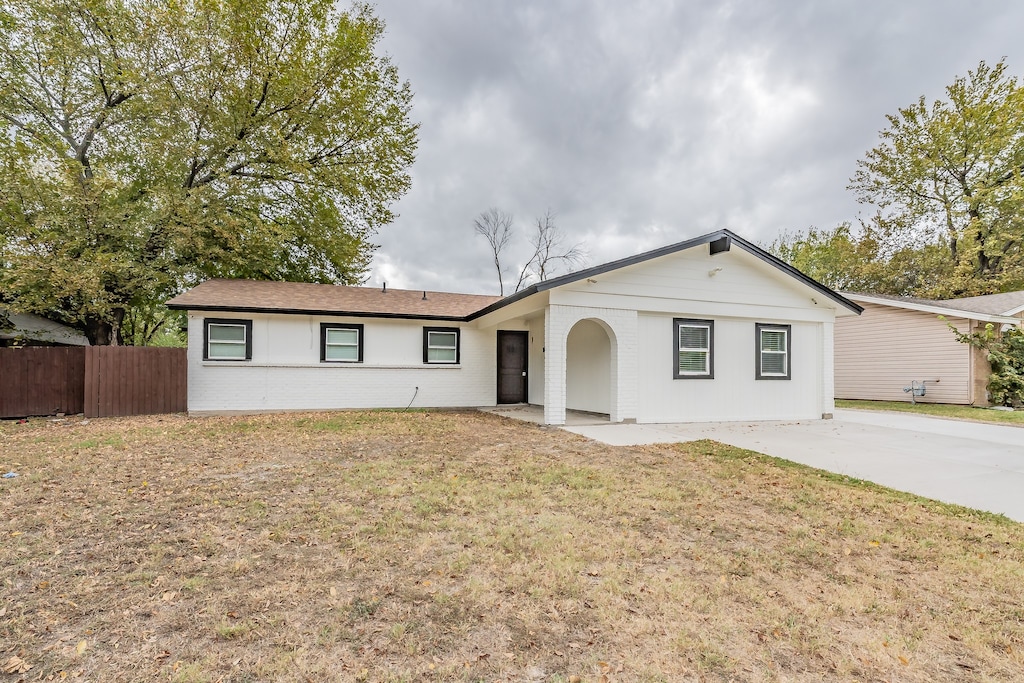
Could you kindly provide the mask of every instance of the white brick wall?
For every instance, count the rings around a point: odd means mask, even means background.
[[[564,425],[567,402],[567,342],[570,331],[581,320],[593,320],[608,334],[610,348],[594,343],[573,350],[590,356],[571,369],[577,380],[573,407],[608,406],[611,421],[642,421],[804,419],[831,412],[833,403],[833,326],[836,310],[810,289],[739,249],[712,257],[704,246],[571,283],[517,302],[472,323],[435,325],[461,328],[461,364],[457,367],[422,364],[422,328],[432,322],[291,315],[209,315],[253,320],[253,356],[247,363],[202,361],[203,314],[192,312],[189,319],[189,410],[194,411],[236,411],[395,407],[445,407],[493,406],[496,402],[496,331],[502,328],[529,330],[529,401],[543,404],[546,423]],[[715,379],[706,381],[672,380],[672,320],[673,316],[715,319]],[[788,381],[755,381],[754,325],[758,322],[791,323],[793,334],[792,380]],[[358,366],[319,363],[319,325],[326,320],[364,324],[364,362]],[[579,392],[607,391],[608,401],[581,401]],[[600,364],[608,353],[608,380],[586,363]]]
[[[211,314],[207,317],[249,319],[253,321],[253,350],[251,362],[202,361],[203,313],[193,312],[189,316],[189,352],[188,403],[190,412],[306,410],[387,407],[434,407],[493,406],[496,401],[496,338],[494,330],[476,330],[472,325],[444,323],[288,315],[236,314]],[[360,364],[328,364],[319,362],[319,322],[356,322],[364,325],[364,362]],[[426,365],[422,364],[422,328],[426,326],[461,327],[461,361],[458,366]]]
[[[834,337],[835,323],[822,323],[821,328],[822,341],[821,356],[822,365],[821,380],[821,412],[823,416],[833,414],[835,410],[835,392],[834,369],[835,362],[834,347]]]
[[[560,305],[549,305],[545,313],[544,394],[545,422],[549,424],[564,424],[566,405],[566,340],[572,327],[581,320],[593,320],[602,326],[609,335],[611,342],[612,366],[610,376],[610,421],[615,422],[636,418],[637,400],[637,314],[636,310]]]

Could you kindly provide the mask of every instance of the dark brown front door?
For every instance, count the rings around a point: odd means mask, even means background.
[[[498,391],[497,402],[502,404],[527,402],[527,332],[505,331],[499,331],[497,336],[498,352]]]

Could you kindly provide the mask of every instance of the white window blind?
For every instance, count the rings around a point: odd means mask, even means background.
[[[710,373],[710,327],[705,325],[679,324],[678,331],[678,371],[680,375],[701,375]]]

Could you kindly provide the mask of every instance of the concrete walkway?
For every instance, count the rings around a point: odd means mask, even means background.
[[[627,445],[682,442],[701,439],[711,439],[938,500],[1002,514],[1024,523],[1024,428],[873,411],[837,410],[833,420],[799,422],[711,423],[639,425],[609,424],[566,426],[566,430],[613,445]]]

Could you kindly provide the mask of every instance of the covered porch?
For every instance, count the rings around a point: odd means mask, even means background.
[[[498,413],[511,411],[509,416],[551,425],[635,422],[637,404],[636,359],[637,313],[632,310],[598,308],[551,303],[545,291],[527,298],[481,319],[481,325],[495,330],[497,337]],[[526,353],[506,347],[505,340],[516,330],[525,331]],[[507,390],[507,383],[520,375],[525,379],[521,393]],[[523,356],[522,367],[517,365],[519,355]]]

